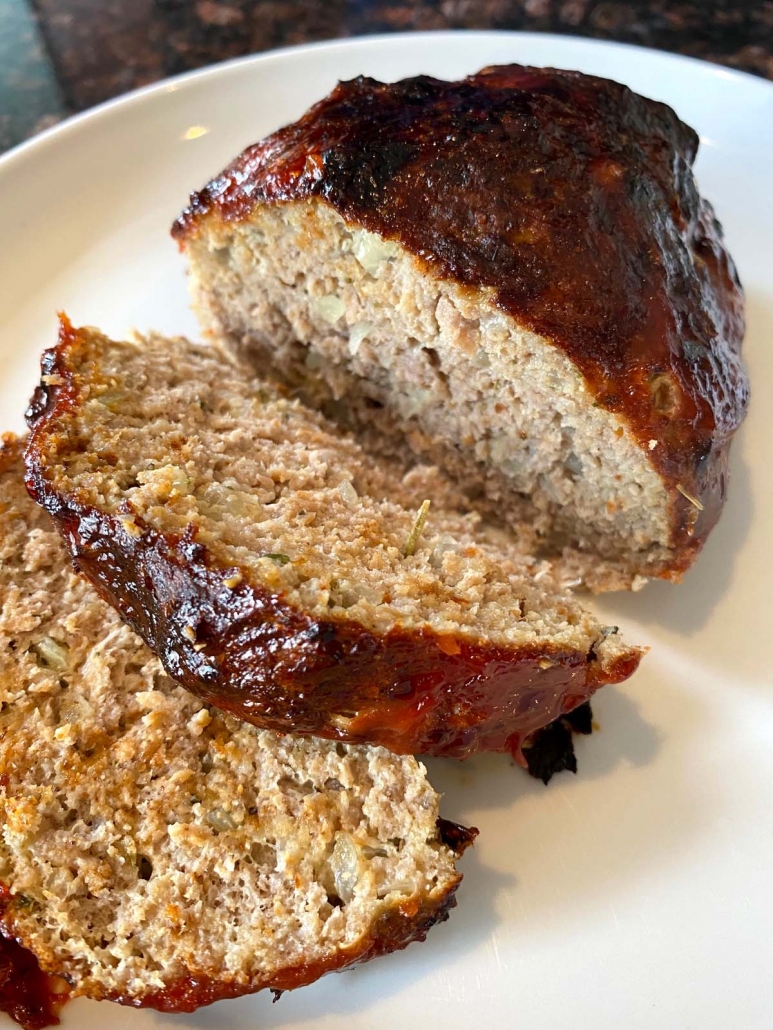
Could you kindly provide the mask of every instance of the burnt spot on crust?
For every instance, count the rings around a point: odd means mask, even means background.
[[[387,140],[372,140],[355,154],[346,146],[334,147],[324,152],[322,163],[324,176],[338,184],[337,188],[356,198],[358,204],[366,208],[379,204],[382,192],[386,185],[414,155],[414,150],[409,144]]]
[[[468,828],[454,822],[440,817],[437,822],[438,830],[441,839],[459,858],[468,847],[472,846],[479,833],[478,829],[474,827]]]
[[[556,773],[563,771],[577,772],[577,763],[573,741],[573,733],[590,734],[593,729],[593,720],[591,706],[586,702],[537,732],[524,749],[528,772],[546,785]]]
[[[524,750],[529,774],[547,785],[554,774],[565,770],[577,773],[577,763],[573,744],[571,727],[560,718],[534,735],[532,743]]]
[[[562,719],[569,724],[573,732],[585,735],[590,735],[593,730],[593,715],[590,703],[584,703],[573,710],[565,714]]]
[[[739,355],[744,326],[742,289],[711,205],[700,197],[692,171],[699,138],[669,107],[640,96],[618,83],[576,72],[511,65],[490,68],[457,83],[421,76],[390,84],[363,77],[342,83],[298,121],[246,150],[224,173],[194,196],[172,230],[182,246],[204,218],[243,221],[257,205],[319,196],[350,222],[403,245],[435,274],[469,287],[492,290],[498,304],[524,326],[549,339],[577,364],[597,404],[626,419],[639,444],[670,490],[674,576],[691,563],[717,519],[724,500],[728,445],[748,405],[748,382]],[[699,514],[676,484],[702,505]]]

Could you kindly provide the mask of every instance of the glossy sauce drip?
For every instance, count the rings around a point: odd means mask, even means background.
[[[26,1030],[40,1030],[60,1023],[58,1013],[67,995],[57,992],[58,980],[42,971],[35,956],[15,940],[6,937],[0,933],[0,1010]]]

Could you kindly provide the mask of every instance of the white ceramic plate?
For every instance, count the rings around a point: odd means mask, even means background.
[[[749,323],[746,351],[754,395],[750,416],[733,450],[731,500],[697,567],[680,587],[655,583],[639,595],[607,597],[603,612],[653,651],[628,685],[604,690],[594,706],[602,731],[578,744],[579,775],[561,774],[546,789],[497,755],[462,764],[430,762],[432,780],[444,791],[446,816],[481,827],[480,843],[462,862],[465,878],[452,920],[431,932],[427,943],[282,998],[276,1007],[265,994],[174,1018],[80,1001],[66,1009],[64,1027],[110,1028],[393,1028],[542,1027],[554,1030],[769,1030],[773,1025],[773,725],[771,525],[771,399],[773,395],[773,207],[769,191],[773,161],[773,85],[683,58],[621,46],[539,35],[452,33],[372,38],[296,49],[226,64],[142,91],[60,126],[0,160],[0,407],[3,428],[19,428],[41,350],[53,341],[57,308],[116,335],[134,327],[196,333],[187,305],[183,268],[167,229],[189,194],[248,143],[294,118],[341,79],[364,73],[388,80],[422,72],[455,79],[489,63],[513,61],[578,69],[614,78],[674,106],[703,138],[698,170],[703,191],[715,202],[747,290]]]

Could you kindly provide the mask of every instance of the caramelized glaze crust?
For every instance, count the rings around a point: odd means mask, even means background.
[[[172,230],[181,244],[207,219],[244,220],[257,205],[319,196],[349,221],[402,244],[436,275],[475,289],[491,290],[499,305],[522,325],[559,346],[582,371],[598,405],[623,417],[670,490],[674,573],[690,564],[719,514],[725,498],[728,443],[748,404],[748,384],[739,354],[744,327],[742,290],[712,208],[698,193],[692,171],[699,138],[670,108],[642,97],[615,82],[568,71],[511,66],[489,68],[458,83],[423,76],[387,85],[366,77],[343,83],[299,120],[252,147],[192,199]]]
[[[463,878],[449,861],[438,868],[443,879],[431,880],[432,866],[426,867],[418,891],[411,896],[398,894],[387,902],[364,925],[363,933],[349,944],[338,948],[320,945],[316,950],[324,959],[291,962],[279,953],[272,970],[253,961],[251,970],[241,975],[226,963],[220,968],[212,962],[212,949],[196,950],[196,942],[205,931],[200,924],[190,947],[175,947],[175,953],[187,975],[173,980],[167,968],[163,989],[143,981],[142,976],[122,977],[119,983],[132,984],[132,993],[122,993],[109,987],[111,979],[100,976],[91,964],[95,956],[89,945],[95,938],[93,922],[97,922],[108,936],[114,932],[104,927],[104,909],[89,908],[83,918],[89,923],[80,947],[67,948],[66,941],[79,939],[76,922],[51,920],[45,911],[46,888],[29,884],[30,895],[12,891],[6,882],[0,882],[0,1013],[6,1013],[26,1030],[38,1030],[59,1024],[59,1011],[70,998],[84,997],[115,1001],[129,1006],[153,1008],[168,1012],[190,1012],[199,1007],[223,999],[236,997],[265,989],[280,992],[309,984],[327,972],[338,970],[405,947],[415,941],[422,941],[434,924],[445,920],[456,903],[456,891]],[[116,692],[136,690],[138,680],[128,684],[121,674],[126,670],[146,668],[150,657],[138,643],[128,640],[120,646],[131,661],[117,663],[118,652],[110,652],[109,640],[116,637],[115,622],[110,619],[100,624],[99,602],[96,611],[86,612],[93,603],[79,587],[65,586],[68,577],[62,564],[63,554],[58,545],[47,544],[36,552],[35,571],[23,581],[5,570],[5,591],[0,600],[0,609],[5,617],[16,603],[9,595],[37,596],[41,600],[28,609],[27,624],[19,627],[23,639],[11,641],[12,648],[26,651],[31,640],[41,639],[29,633],[31,628],[41,629],[40,620],[47,626],[53,621],[67,627],[65,638],[74,643],[70,656],[77,655],[66,672],[69,689],[78,695],[69,711],[84,713],[85,697],[90,697],[110,711],[108,722],[115,730],[104,725],[88,739],[97,746],[95,755],[90,747],[88,767],[68,761],[69,750],[79,745],[71,740],[52,752],[44,750],[47,758],[31,759],[30,768],[45,761],[47,772],[43,778],[43,792],[59,806],[60,815],[49,820],[49,825],[32,831],[32,865],[49,865],[49,876],[57,877],[56,869],[68,868],[73,850],[77,850],[82,876],[89,877],[98,863],[102,898],[115,897],[116,910],[121,909],[124,929],[117,932],[126,934],[128,908],[125,897],[119,902],[118,893],[132,889],[121,868],[126,861],[134,862],[136,853],[132,828],[122,826],[119,831],[111,821],[116,793],[101,793],[88,781],[99,777],[99,750],[107,755],[108,765],[121,753],[120,766],[132,768],[134,751],[125,749],[124,721],[131,722],[131,705],[116,700]],[[187,877],[182,876],[182,889],[195,876],[209,883],[206,905],[220,900],[218,875],[211,872],[211,865],[218,857],[227,863],[230,854],[236,857],[237,866],[242,852],[237,841],[202,844],[203,837],[196,835],[191,838],[193,851],[178,851],[182,866],[167,854],[162,858],[150,845],[147,849],[152,858],[145,859],[153,871],[156,901],[154,919],[158,919],[161,934],[170,927],[170,915],[174,907],[158,882],[187,868]],[[288,744],[278,740],[275,746],[256,745],[254,752],[249,742],[239,741],[221,726],[210,740],[217,740],[217,750],[227,741],[229,756],[227,763],[239,771],[234,778],[220,779],[217,789],[208,777],[208,789],[227,799],[228,790],[222,784],[229,784],[232,790],[245,777],[249,779],[254,760],[265,757],[266,782],[256,790],[262,820],[272,820],[272,790],[282,790],[282,812],[291,811],[285,787],[276,784],[280,773],[270,771],[293,766],[281,755]],[[163,760],[157,750],[158,736],[155,743],[150,742],[144,755],[152,754],[158,769],[163,769],[169,791],[164,802],[155,801],[147,806],[147,780],[141,775],[121,774],[118,794],[124,798],[128,807],[147,814],[160,804],[162,826],[168,802],[175,809],[175,793],[179,793],[181,804],[191,791],[191,751],[165,750]],[[44,529],[46,517],[27,510],[19,503],[20,467],[23,442],[8,434],[0,437],[0,474],[12,473],[17,484],[9,491],[7,482],[0,496],[0,515],[4,515],[3,536],[12,523],[10,550],[26,534],[48,536]],[[14,748],[12,738],[26,718],[20,714],[15,720],[6,721],[1,730],[4,752],[0,757],[0,795],[4,796],[6,814],[34,809],[38,795],[27,775],[23,746]],[[458,858],[474,843],[479,830],[437,817],[433,834],[432,814],[427,815],[426,800],[431,806],[435,796],[423,780],[423,774],[409,763],[414,784],[419,789],[406,804],[419,807],[425,821],[410,819],[410,824],[420,837],[423,829],[428,846],[442,844]],[[100,828],[99,835],[103,841],[106,835],[117,846],[120,857],[117,874],[113,877],[107,860],[100,858],[100,846],[75,828],[79,811]],[[40,688],[45,679],[32,684],[38,687],[39,708],[25,708],[27,717],[37,714],[35,736],[52,732],[58,721],[51,713],[51,694]],[[17,698],[5,704],[12,709],[19,699],[19,689],[29,682],[29,666],[21,666],[4,679],[6,698]],[[181,692],[163,684],[155,672],[150,672],[142,685],[156,688],[162,698],[168,689],[173,691],[173,707],[182,702]],[[194,732],[197,738],[203,730],[191,731],[188,721],[191,713],[199,709],[182,704],[181,718],[168,724],[185,733]],[[192,866],[186,864],[185,855],[196,857],[200,848],[216,847],[216,855]],[[24,872],[18,868],[11,874],[14,852],[5,847],[3,853],[11,880],[24,880]],[[65,946],[52,948],[45,927],[53,925],[55,937],[57,924],[64,935]],[[93,653],[100,655],[98,672],[84,670],[83,659],[89,652],[89,639]],[[238,933],[238,926],[225,915],[225,901],[221,913],[222,932]],[[315,806],[313,820],[317,830],[329,816],[323,807]],[[385,778],[382,783],[385,791],[390,783],[402,783],[412,792],[411,783],[403,776],[400,780]],[[51,584],[62,586],[69,596],[51,597]],[[368,799],[370,787],[352,790],[352,797]],[[37,571],[52,568],[59,571],[50,578],[37,577]],[[65,841],[55,844],[57,826],[65,826]],[[179,935],[181,917],[178,910],[171,933]],[[188,918],[196,922],[196,902],[191,901]],[[102,943],[102,948],[116,947],[117,935]],[[87,679],[93,675],[91,684],[85,687],[77,682],[84,675]],[[192,817],[183,815],[180,809],[180,829]],[[8,621],[6,617],[3,647],[8,644]],[[114,1022],[107,1013],[103,1026],[110,1027]],[[68,818],[62,823],[61,813],[68,804]],[[46,591],[51,598],[51,609],[46,611]],[[163,851],[168,847],[164,834],[159,845]],[[146,940],[151,955],[153,933]],[[164,965],[157,960],[154,966],[164,972]],[[393,776],[399,763],[390,762]],[[386,826],[406,825],[387,820]],[[59,765],[57,755],[64,756],[64,766]],[[136,672],[127,671],[129,680],[136,676]],[[25,834],[17,820],[16,831]],[[321,774],[315,781],[319,784],[326,774]],[[371,776],[379,777],[376,765]],[[406,843],[405,854],[414,846]],[[113,686],[103,693],[110,680]],[[50,674],[59,677],[61,669]],[[204,756],[206,748],[195,753]],[[377,833],[384,834],[381,823]],[[345,790],[337,781],[337,790]],[[293,854],[292,846],[285,854]],[[70,932],[63,930],[66,922]],[[205,776],[212,775],[208,767]],[[363,768],[368,769],[367,757]],[[84,632],[90,626],[92,633]]]
[[[602,662],[595,652],[545,645],[496,646],[430,630],[396,628],[379,636],[354,620],[318,619],[245,576],[236,586],[227,582],[234,571],[217,567],[191,527],[183,536],[156,531],[137,514],[138,535],[126,534],[120,515],[103,511],[60,490],[46,470],[46,433],[56,434],[62,418],[79,400],[69,357],[70,348],[78,349],[81,331],[62,320],[59,345],[42,357],[43,378],[26,415],[33,431],[25,455],[28,491],[55,519],[76,566],[160,658],[170,676],[210,704],[264,728],[384,746],[396,753],[427,754],[464,758],[480,750],[508,751],[525,766],[522,745],[529,736],[589,699],[601,685],[623,681],[635,671],[643,652],[631,647]],[[195,642],[191,640],[190,625],[196,626]]]
[[[394,752],[464,758],[481,750],[508,751],[525,766],[521,745],[532,734],[589,699],[601,685],[626,679],[638,665],[640,653],[632,651],[603,670],[593,654],[524,647],[509,649],[472,645],[461,638],[398,629],[379,637],[355,623],[316,619],[247,581],[234,588],[226,586],[227,573],[211,568],[206,550],[192,539],[158,535],[145,526],[139,540],[126,535],[117,518],[92,509],[75,510],[48,493],[34,474],[28,482],[34,495],[55,516],[76,566],[160,658],[170,676],[204,700],[241,719],[269,729],[385,746]],[[198,628],[195,647],[185,630],[194,621]]]
[[[43,970],[33,952],[27,949],[16,936],[10,912],[15,901],[4,883],[0,883],[0,1012],[5,1013],[24,1030],[39,1030],[60,1024],[59,1013],[69,996],[65,981],[50,971]],[[10,462],[6,452],[18,450],[15,443],[8,437],[3,437],[3,442],[0,446],[0,471]]]

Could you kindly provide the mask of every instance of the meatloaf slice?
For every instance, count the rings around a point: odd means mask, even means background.
[[[516,525],[533,525],[540,546],[553,553],[571,547],[580,574],[594,590],[638,584],[642,575],[677,579],[697,556],[726,499],[728,442],[744,415],[749,391],[739,355],[744,323],[741,287],[713,211],[698,193],[692,170],[699,139],[671,110],[610,81],[573,72],[515,66],[491,68],[458,83],[418,77],[387,85],[366,77],[343,83],[299,120],[248,149],[193,199],[172,230],[189,260],[194,304],[203,326],[360,433],[370,447],[403,447],[451,472],[473,504]]]
[[[523,763],[521,746],[529,735],[584,702],[600,685],[625,679],[637,666],[641,654],[550,584],[550,568],[477,538],[474,519],[437,506],[429,510],[417,500],[432,484],[418,472],[402,481],[321,416],[260,379],[219,349],[153,336],[135,343],[113,343],[94,330],[75,330],[64,322],[58,347],[44,355],[42,383],[29,414],[33,431],[27,451],[28,487],[57,521],[76,564],[159,656],[170,675],[213,705],[266,728],[383,745],[399,753],[426,753],[463,757],[482,749],[510,751]]]
[[[324,973],[418,941],[452,907],[460,876],[443,834],[460,850],[476,833],[438,821],[438,800],[417,760],[380,749],[279,735],[238,721],[211,708],[170,680],[143,643],[72,569],[54,524],[25,492],[20,448],[8,439],[0,452],[0,881],[0,928],[32,951],[44,970],[67,977],[69,993],[174,1011],[270,987],[279,991],[307,984]]]

